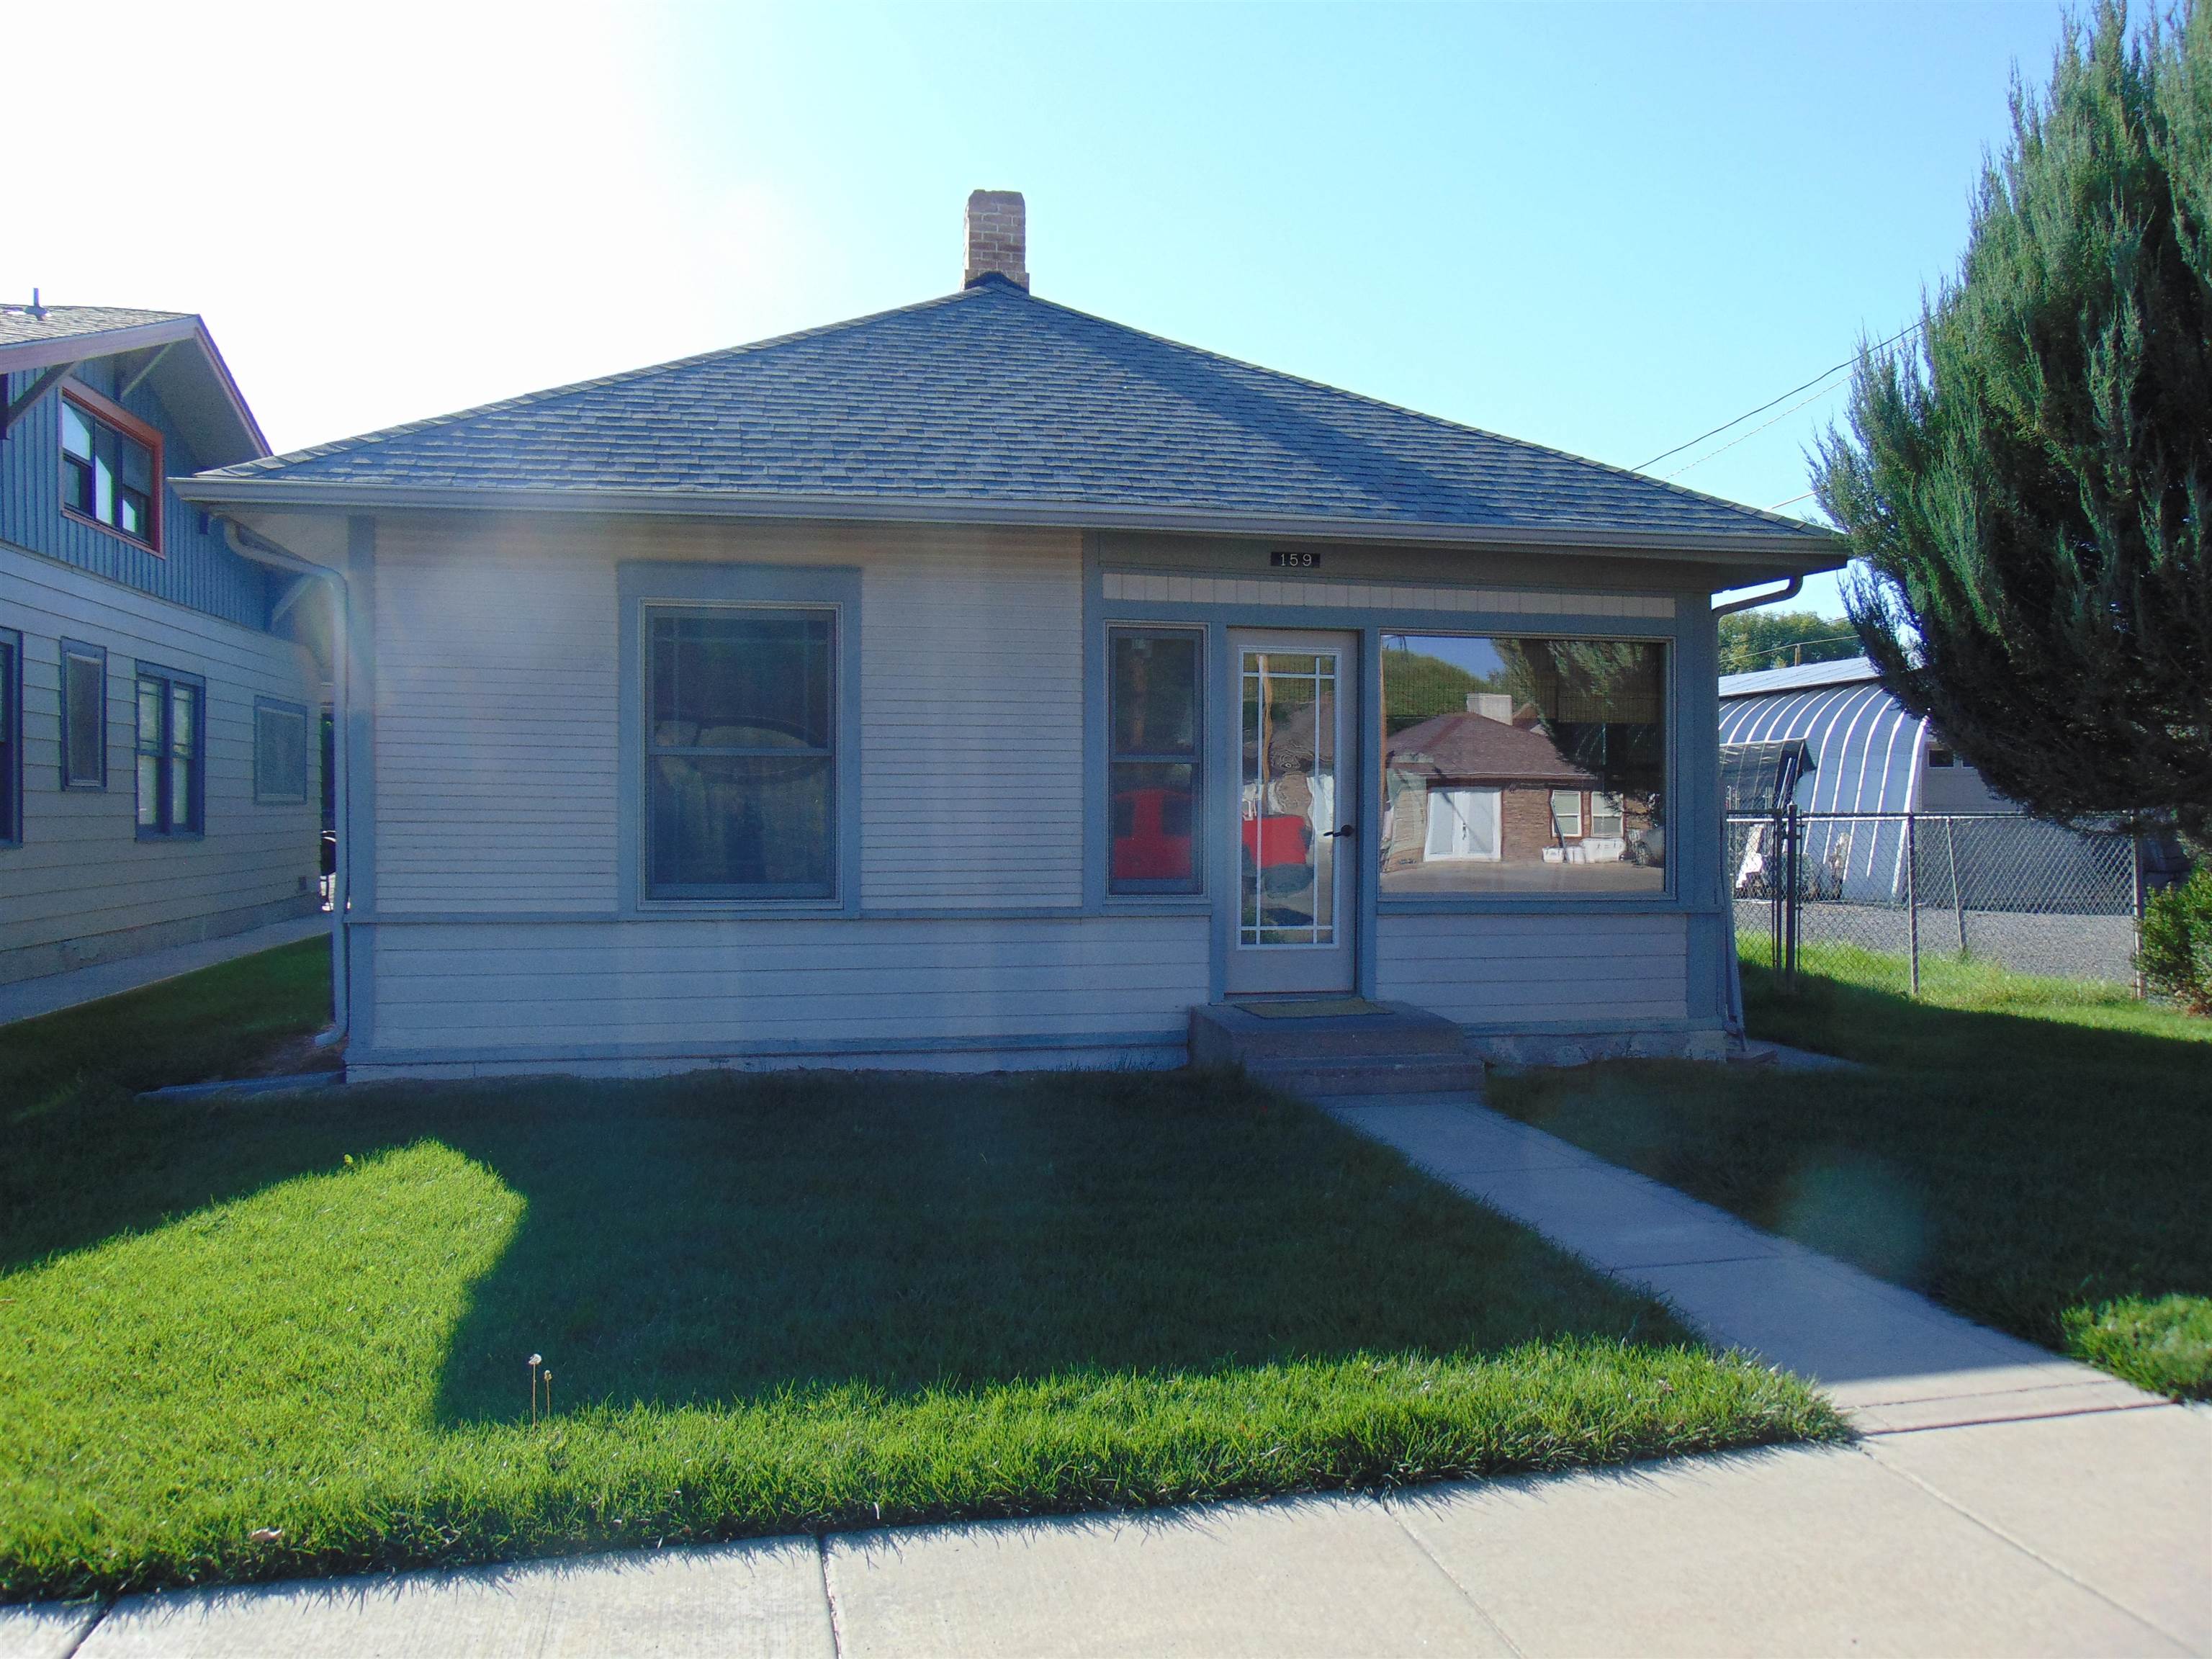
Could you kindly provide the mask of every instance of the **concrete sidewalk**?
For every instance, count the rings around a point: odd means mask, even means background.
[[[70,1008],[303,939],[328,934],[332,920],[326,913],[292,919],[217,939],[146,953],[61,973],[0,985],[0,1026]]]
[[[192,1656],[944,1655],[1830,1653],[2212,1655],[2212,1412],[2169,1405],[1980,1328],[1507,1120],[1448,1098],[1333,1102],[1335,1115],[1622,1276],[1663,1290],[1717,1340],[1749,1346],[1826,1381],[1867,1432],[1858,1445],[1697,1458],[1611,1472],[1168,1511],[773,1540],[724,1547],[125,1599],[113,1607],[0,1612],[0,1659]]]

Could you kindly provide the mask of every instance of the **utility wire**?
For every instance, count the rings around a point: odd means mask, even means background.
[[[1651,458],[1632,470],[1642,472],[1659,462],[1728,430],[1802,392],[1808,391],[1851,367],[1859,360],[1856,354],[1804,383],[1694,438]],[[1870,349],[1878,352],[1917,331],[1924,325],[1917,323]]]
[[[1663,476],[1665,480],[1671,480],[1723,453],[1786,418],[1798,410],[1829,395],[1838,388],[1833,386],[1825,386],[1727,442],[1696,458]]]

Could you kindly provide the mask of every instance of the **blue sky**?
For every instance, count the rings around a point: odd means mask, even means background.
[[[203,312],[280,448],[913,301],[957,285],[962,202],[979,185],[1025,191],[1036,290],[1133,325],[1520,437],[1632,467],[1798,384],[1916,319],[1922,288],[1954,268],[1983,152],[2002,141],[2012,66],[2040,83],[2062,24],[2057,5],[793,7],[427,6],[408,2],[356,14],[273,6],[151,7],[120,22],[144,40],[88,125],[80,88],[59,82],[10,94],[18,123],[79,133],[83,166],[47,170],[23,190],[0,252],[0,292]],[[1841,377],[1802,408],[1784,406],[1652,470],[1759,507],[1803,495],[1805,445],[1841,405]],[[131,234],[81,210],[83,179],[155,155],[164,170]],[[179,81],[207,88],[189,113],[176,104]]]

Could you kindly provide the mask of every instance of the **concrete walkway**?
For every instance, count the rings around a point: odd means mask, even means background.
[[[0,1659],[125,1656],[718,1655],[1879,1654],[2212,1654],[2212,1412],[2172,1406],[1982,1328],[1507,1120],[1446,1097],[1332,1103],[1335,1115],[1621,1276],[1663,1291],[1717,1340],[1748,1346],[1825,1382],[1866,1431],[1859,1444],[1684,1460],[1620,1471],[1423,1489],[1388,1498],[1336,1496],[1162,1512],[782,1539],[706,1549],[126,1599],[114,1606],[0,1612]]]
[[[292,919],[215,939],[150,952],[58,974],[0,985],[0,1027],[139,988],[169,978],[329,932],[331,918],[325,913]]]

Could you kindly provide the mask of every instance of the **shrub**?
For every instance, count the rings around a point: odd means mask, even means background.
[[[2147,987],[2172,999],[2181,1007],[2197,1015],[2212,1014],[2212,860],[2203,861],[2187,882],[2149,896],[2142,923],[2142,943],[2138,961]]]

